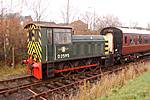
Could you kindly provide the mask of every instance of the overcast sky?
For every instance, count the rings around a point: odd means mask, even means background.
[[[119,18],[122,23],[126,25],[128,25],[133,22],[138,22],[139,26],[141,26],[146,27],[147,23],[150,23],[150,12],[149,14],[150,6],[150,0],[70,0],[71,12],[72,10],[73,15],[75,15],[75,19],[77,19],[79,18],[81,14],[83,14],[87,11],[92,13],[94,12],[100,16],[107,15],[113,15]],[[48,9],[46,11],[48,16],[43,19],[49,21],[63,22],[62,18],[61,11],[65,9],[65,7],[67,4],[67,0],[41,0],[45,2],[42,5]],[[37,0],[12,0],[13,7],[12,7],[14,11],[20,11],[21,6],[15,6],[21,4],[20,2],[24,1],[22,9],[22,14],[25,15],[32,15],[33,17],[33,14],[30,8],[27,8],[26,5],[25,1],[29,4],[28,5],[32,4],[31,1],[35,1],[36,2]],[[4,1],[4,6],[7,2],[7,6],[9,4],[11,4],[11,0],[3,0]],[[1,0],[0,1],[3,1]]]

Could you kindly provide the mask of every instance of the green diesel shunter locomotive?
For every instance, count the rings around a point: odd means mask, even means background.
[[[27,66],[28,70],[28,73],[33,75],[34,76],[39,79],[42,79],[52,77],[57,73],[59,73],[63,75],[64,76],[68,75],[72,72],[76,72],[80,73],[85,71],[85,69],[95,70],[100,63],[102,65],[106,63],[107,55],[109,55],[108,46],[108,42],[103,35],[73,35],[73,32],[71,27],[67,26],[62,26],[53,24],[37,22],[35,22],[24,26],[27,31],[28,40],[28,44],[27,48],[28,58],[25,62]]]

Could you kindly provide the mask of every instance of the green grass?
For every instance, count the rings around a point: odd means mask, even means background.
[[[0,80],[11,78],[21,75],[25,75],[27,72],[26,71],[26,67],[18,64],[18,66],[17,64],[15,68],[14,68],[7,66],[0,67]]]
[[[131,80],[125,85],[121,88],[120,89],[116,88],[112,89],[112,90],[108,96],[103,96],[100,98],[96,100],[150,100],[150,72],[145,72],[144,74],[140,76],[133,80]]]

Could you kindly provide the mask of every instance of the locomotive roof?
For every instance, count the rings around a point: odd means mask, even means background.
[[[118,27],[118,29],[119,29],[124,33],[129,33],[142,34],[150,34],[150,31],[145,29],[138,29],[130,28],[126,28]]]
[[[32,25],[43,27],[54,28],[67,28],[72,29],[72,27],[70,26],[65,25],[61,25],[49,22],[33,22],[28,24],[24,27],[27,28],[28,28]]]
[[[79,41],[77,40],[79,40],[83,41],[81,40],[85,41],[90,40],[90,41],[94,40],[92,41],[97,40],[103,40],[105,38],[101,35],[72,35],[72,39],[75,40]]]

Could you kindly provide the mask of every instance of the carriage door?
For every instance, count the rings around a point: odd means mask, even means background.
[[[116,29],[116,31],[115,29],[113,35],[114,33],[113,37],[114,35],[114,42],[113,40],[114,44],[114,52],[115,56],[121,56],[122,52],[122,31],[120,29]]]
[[[108,50],[113,53],[114,53],[113,47],[114,49],[113,44],[113,37],[112,33],[108,33],[107,32],[106,37],[108,40]]]

